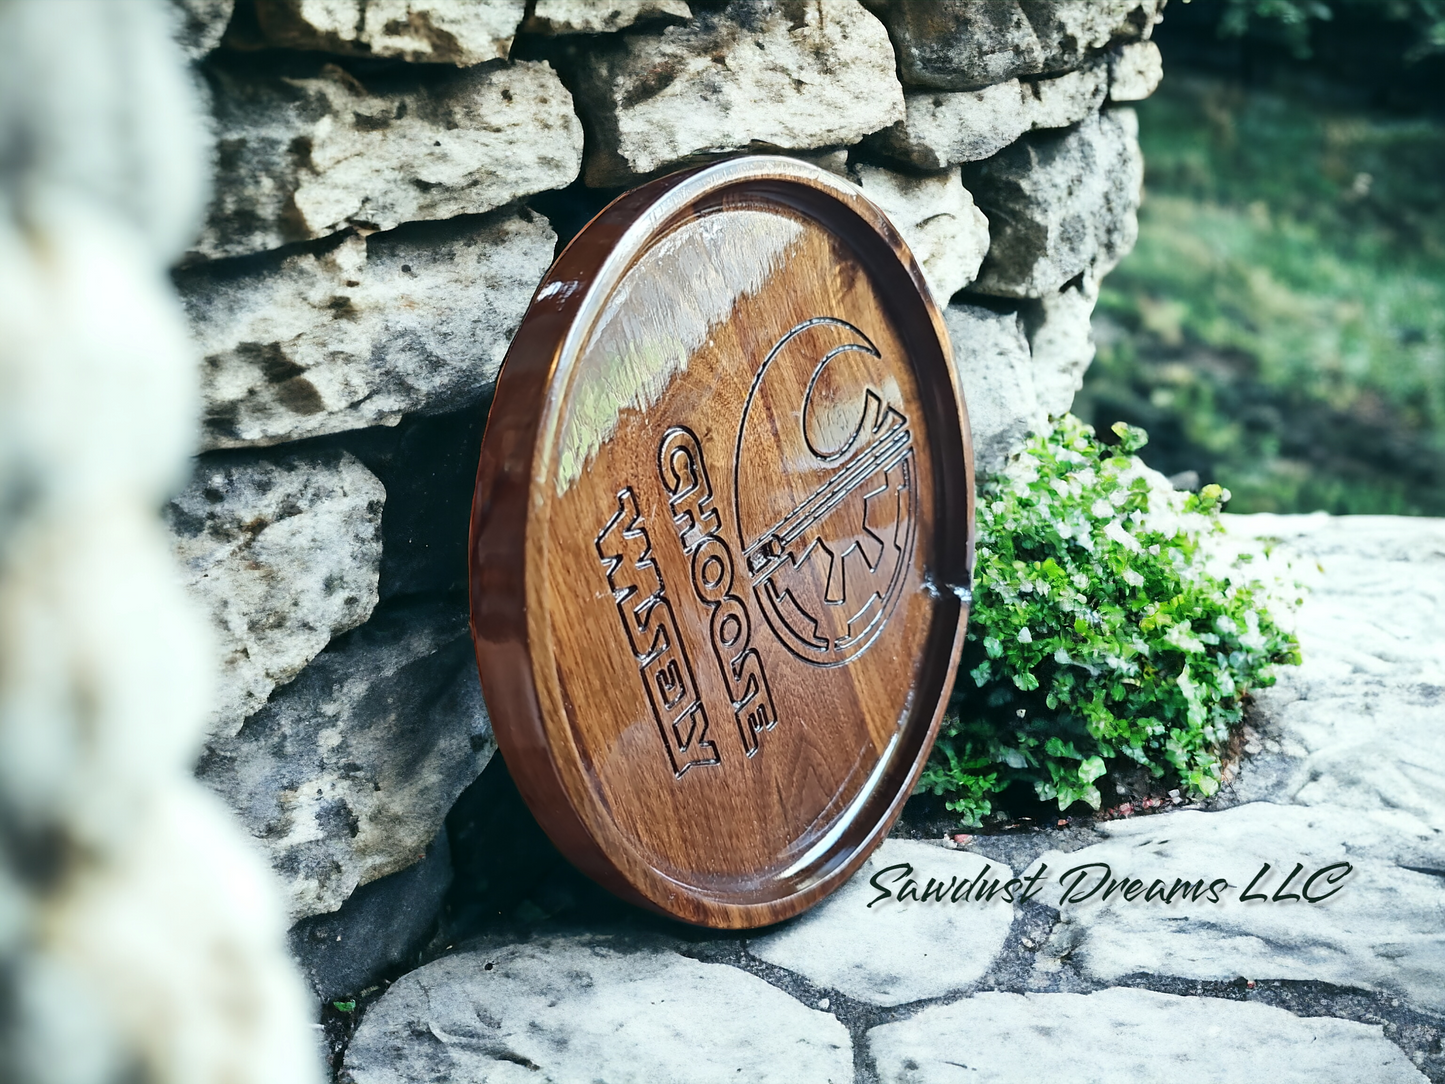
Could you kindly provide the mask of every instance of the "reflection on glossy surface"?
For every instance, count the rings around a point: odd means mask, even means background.
[[[766,211],[741,209],[684,223],[644,253],[626,274],[591,334],[586,363],[573,372],[559,437],[556,488],[560,496],[578,479],[603,443],[611,438],[623,409],[645,410],[654,404],[674,374],[685,368],[691,355],[706,342],[715,327],[730,317],[738,300],[756,293],[787,260],[787,250],[802,234],[802,225],[792,218]]]

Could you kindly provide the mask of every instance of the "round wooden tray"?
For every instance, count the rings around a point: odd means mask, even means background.
[[[799,161],[769,156],[736,159],[659,179],[618,198],[573,239],[541,284],[503,365],[484,440],[470,526],[471,621],[483,689],[501,751],[523,797],[552,840],[583,871],[622,897],[691,923],[734,929],[768,924],[801,912],[844,882],[888,831],[921,771],[953,682],[968,613],[973,526],[971,440],[943,323],[915,261],[885,215],[848,182]]]

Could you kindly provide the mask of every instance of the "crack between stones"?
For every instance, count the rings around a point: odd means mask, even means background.
[[[817,985],[789,969],[763,961],[748,952],[745,940],[721,940],[679,945],[676,951],[704,962],[725,964],[756,976],[811,1009],[828,998],[828,1011],[844,1025],[850,1035],[856,1084],[881,1084],[878,1070],[867,1041],[867,1033],[879,1025],[906,1020],[931,1007],[957,1003],[984,992],[1088,994],[1112,988],[1129,988],[1180,996],[1206,997],[1255,1003],[1283,1009],[1300,1018],[1327,1017],[1380,1026],[1383,1033],[1434,1084],[1445,1084],[1445,1015],[1413,1007],[1396,995],[1312,980],[1257,980],[1251,989],[1248,979],[1202,980],[1138,972],[1107,981],[1084,977],[1066,953],[1057,970],[1042,970],[1034,965],[1059,918],[1056,909],[1034,902],[1017,911],[1007,941],[982,978],[947,994],[888,1007],[857,999],[834,988]],[[1025,936],[1039,948],[1029,949],[1022,944]]]

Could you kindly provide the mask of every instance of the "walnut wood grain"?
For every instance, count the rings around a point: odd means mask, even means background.
[[[796,160],[752,156],[666,177],[620,197],[578,234],[544,279],[503,365],[483,444],[471,521],[471,616],[479,669],[498,744],[522,794],[550,838],[583,871],[622,897],[691,923],[735,929],[773,923],[803,910],[843,883],[887,832],[920,773],[950,691],[967,619],[973,528],[971,442],[944,326],[915,261],[884,215],[848,183]]]

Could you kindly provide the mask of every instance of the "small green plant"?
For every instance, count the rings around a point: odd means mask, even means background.
[[[1049,435],[1031,440],[1016,469],[985,484],[980,495],[973,608],[960,678],[918,790],[947,797],[946,807],[974,827],[993,810],[992,798],[1017,780],[1032,783],[1039,800],[1056,800],[1061,811],[1079,800],[1099,809],[1098,780],[1117,757],[1144,766],[1158,779],[1171,772],[1192,798],[1214,794],[1220,783],[1220,753],[1248,690],[1272,684],[1275,665],[1300,661],[1296,639],[1280,629],[1264,607],[1264,587],[1241,577],[1220,578],[1207,570],[1202,535],[1221,529],[1216,516],[1227,494],[1216,485],[1188,495],[1160,489],[1133,455],[1148,439],[1143,431],[1120,423],[1113,428],[1120,442],[1114,450],[1100,445],[1092,429],[1069,415]]]

